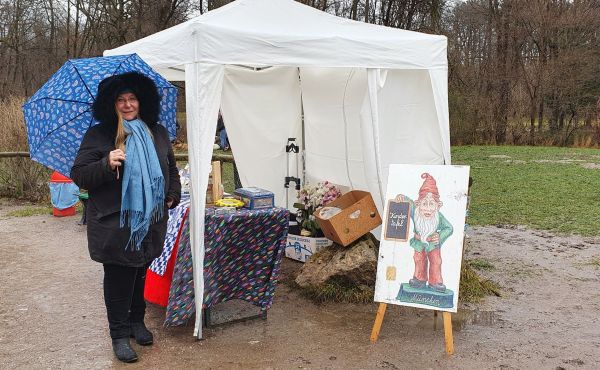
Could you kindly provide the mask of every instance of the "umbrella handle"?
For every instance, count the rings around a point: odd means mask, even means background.
[[[118,176],[116,177],[118,181],[119,177],[119,168],[117,165],[116,169],[117,175]]]

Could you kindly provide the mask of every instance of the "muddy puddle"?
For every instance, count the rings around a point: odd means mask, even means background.
[[[471,326],[492,326],[496,325],[501,321],[500,314],[494,311],[483,311],[475,309],[459,309],[457,313],[451,313],[452,329],[458,332]],[[432,312],[430,316],[420,319],[417,326],[421,328],[428,328],[434,330],[443,330],[443,315],[441,311],[436,314]]]

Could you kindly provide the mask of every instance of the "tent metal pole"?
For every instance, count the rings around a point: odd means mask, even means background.
[[[301,119],[301,155],[302,177],[302,184],[306,184],[306,160],[305,156],[306,152],[305,141],[305,118],[303,102],[302,87],[302,82],[300,73],[300,69],[298,66],[298,71],[300,91],[300,97]],[[297,168],[298,171],[298,165]]]

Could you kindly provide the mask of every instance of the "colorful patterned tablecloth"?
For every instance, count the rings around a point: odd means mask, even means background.
[[[169,220],[163,250],[160,256],[153,260],[149,268],[153,272],[161,276],[165,274],[168,262],[170,258],[180,232],[183,222],[187,215],[190,202],[190,198],[182,199],[179,205],[173,209],[169,209]]]
[[[218,215],[211,209],[207,209],[205,214],[204,307],[210,307],[220,302],[232,299],[240,299],[253,304],[266,311],[271,306],[279,272],[281,260],[285,247],[289,221],[289,212],[281,207],[263,210],[239,210],[234,213]],[[183,325],[195,314],[193,276],[193,271],[188,220],[184,222],[174,269],[166,315],[165,326]]]

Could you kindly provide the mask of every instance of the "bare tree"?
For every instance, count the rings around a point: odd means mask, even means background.
[[[298,0],[304,4],[343,17],[363,22],[423,32],[445,34],[448,38],[449,90],[452,137],[455,143],[515,143],[568,145],[585,133],[597,141],[600,135],[600,0],[469,0],[460,2],[441,0]],[[180,23],[192,16],[227,5],[232,0],[0,0],[0,100],[11,95],[30,96],[66,59],[101,55],[103,50],[116,47]]]

